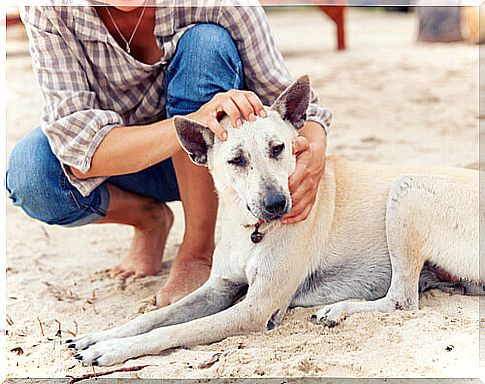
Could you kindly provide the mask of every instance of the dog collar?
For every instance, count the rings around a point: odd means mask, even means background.
[[[255,224],[251,224],[243,225],[244,228],[247,228],[254,227],[254,231],[251,233],[250,238],[252,242],[256,244],[262,241],[264,234],[265,233],[259,232],[259,227],[266,221],[262,220],[258,220]]]

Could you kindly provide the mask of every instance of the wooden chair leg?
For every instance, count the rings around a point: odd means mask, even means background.
[[[337,44],[338,50],[345,50],[346,48],[345,40],[344,13],[344,7],[339,7],[340,9],[340,15],[339,22],[337,22]]]
[[[8,27],[17,24],[21,23],[20,16],[18,15],[7,15],[6,20],[6,26]]]
[[[331,20],[335,22],[337,30],[337,50],[345,50],[346,46],[345,39],[344,14],[344,6],[318,6]]]

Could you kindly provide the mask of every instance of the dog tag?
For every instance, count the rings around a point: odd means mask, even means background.
[[[259,231],[259,224],[257,224],[256,223],[254,232],[253,233],[252,232],[250,237],[252,242],[256,244],[262,241],[264,234],[260,232]]]

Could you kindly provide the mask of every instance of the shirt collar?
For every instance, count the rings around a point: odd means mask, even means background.
[[[92,1],[88,0],[79,0],[91,6],[78,6],[72,7],[71,13],[73,18],[73,23],[76,34],[81,40],[96,41],[101,41],[105,42],[109,41],[109,33],[97,13]],[[162,38],[173,35],[175,30],[174,19],[174,14],[175,0],[154,0],[157,7],[155,18],[154,36]]]
[[[106,42],[109,38],[109,32],[99,17],[94,6],[80,6],[72,7],[71,12],[73,19],[73,25],[77,36],[80,40],[95,41],[101,41]],[[85,2],[92,4],[92,2],[87,1]]]
[[[177,0],[154,0],[157,7],[155,22],[155,26],[154,33],[156,37],[160,37],[171,36],[174,34],[175,28],[174,8]]]

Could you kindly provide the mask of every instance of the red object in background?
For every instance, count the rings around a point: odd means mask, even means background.
[[[331,5],[321,5],[317,4],[322,0],[310,0],[310,2],[314,4],[330,18],[336,24],[337,42],[337,50],[346,50],[345,34],[344,19],[345,5],[344,7],[345,0],[325,0],[324,3],[334,3]],[[275,6],[282,5],[298,5],[298,1],[292,0],[259,0],[262,5],[271,5]],[[306,5],[310,3],[308,2],[306,1],[302,1],[302,5]]]
[[[344,12],[345,6],[325,6],[319,5],[320,9],[327,14],[327,16],[335,22],[337,29],[337,50],[345,50],[346,46],[345,45],[345,39],[344,16]]]
[[[20,16],[18,15],[7,15],[6,18],[6,26],[8,27],[17,24],[21,23]]]
[[[18,7],[12,7],[7,7],[6,15],[5,19],[7,27],[21,23]]]

